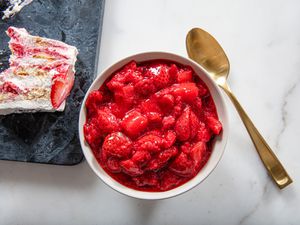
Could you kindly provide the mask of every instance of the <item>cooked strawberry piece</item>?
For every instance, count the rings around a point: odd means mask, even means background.
[[[179,83],[183,83],[192,82],[192,70],[188,69],[190,70],[180,70],[177,75],[177,82]]]
[[[161,110],[157,102],[154,98],[151,98],[146,100],[142,102],[141,101],[140,107],[143,114],[147,114],[148,113],[153,112],[161,114]]]
[[[197,169],[200,165],[204,159],[207,150],[207,146],[205,142],[200,142],[202,141],[198,142],[191,148],[190,155],[191,159],[194,161],[195,165],[195,169]]]
[[[162,121],[162,117],[160,113],[156,112],[150,112],[146,114],[148,119],[148,122],[153,124],[156,125],[160,124]]]
[[[139,187],[150,186],[154,186],[154,187],[159,185],[158,176],[156,173],[151,172],[147,172],[140,176],[136,177],[133,178],[133,180],[136,184]]]
[[[160,165],[157,159],[158,158],[155,158],[151,160],[150,161],[147,165],[146,168],[147,171],[155,171],[155,172],[159,169],[163,167],[161,166],[160,168]]]
[[[135,61],[131,61],[130,63],[126,64],[122,72],[126,83],[135,83],[142,78],[142,76],[141,72],[137,71],[137,65]]]
[[[162,142],[162,146],[165,148],[169,148],[175,143],[176,139],[176,133],[174,131],[170,130],[165,133],[167,134],[165,134]]]
[[[119,160],[113,157],[110,157],[107,161],[107,168],[108,168],[110,172],[114,173],[118,173],[121,172],[121,168],[119,164]]]
[[[162,110],[165,112],[173,109],[175,100],[174,98],[175,97],[170,94],[165,94],[167,95],[164,95],[158,99],[159,104]]]
[[[123,118],[128,109],[128,106],[124,106],[126,105],[119,103],[121,104],[113,103],[109,103],[108,106],[112,114],[113,114],[118,118]]]
[[[190,105],[192,105],[192,109],[197,113],[199,114],[197,115],[201,114],[202,110],[202,101],[200,97],[197,97],[193,103]]]
[[[116,72],[112,77],[111,80],[106,83],[106,86],[110,89],[108,90],[114,91],[118,90],[126,85],[126,73],[128,73],[128,68],[125,68],[120,71]]]
[[[125,78],[124,74],[119,72],[120,73],[116,73],[111,80],[106,83],[106,85],[110,91],[115,92],[113,91],[117,91],[119,90],[126,85],[125,82]]]
[[[174,129],[177,135],[178,140],[180,141],[184,141],[189,139],[190,137],[190,107],[186,107],[182,114],[177,120],[175,125],[175,129]]]
[[[121,82],[113,79],[111,80],[110,81],[106,83],[107,88],[111,91],[115,91],[120,90],[123,86],[124,88],[124,83]]]
[[[209,94],[209,92],[205,84],[201,81],[199,81],[198,83],[197,81],[197,86],[199,90],[199,96],[202,97],[207,96],[205,95]]]
[[[222,125],[218,119],[217,119],[213,116],[206,116],[205,118],[207,126],[211,129],[213,133],[217,135],[221,132],[222,128]]]
[[[171,115],[169,116],[165,116],[162,121],[162,128],[163,130],[167,130],[173,128],[173,127],[175,124],[175,118]]]
[[[124,104],[130,106],[134,103],[135,99],[135,94],[133,85],[128,85],[121,87],[117,92],[116,90],[114,96],[116,104]]]
[[[157,158],[160,162],[160,163],[164,163],[163,164],[168,161],[173,157],[175,157],[178,153],[178,151],[177,147],[173,146],[174,147],[171,147],[165,150],[160,153],[159,154]]]
[[[211,96],[209,95],[202,99],[204,101],[202,101],[204,109],[203,110],[205,115],[209,116],[213,116],[217,117],[215,105],[213,100]]]
[[[53,107],[57,109],[68,96],[69,95],[74,83],[74,76],[73,67],[71,66],[69,66],[68,70],[66,73],[62,74],[58,74],[53,77],[52,82],[51,91],[50,96]]]
[[[197,140],[195,141],[202,141],[207,142],[211,139],[212,135],[212,133],[208,127],[202,122],[200,122],[200,125],[195,139]]]
[[[144,172],[139,166],[130,159],[129,160],[125,160],[120,162],[120,166],[121,166],[123,172],[131,176],[138,176],[143,174]]]
[[[91,147],[94,150],[99,148],[102,138],[102,137],[99,131],[95,125],[95,124],[92,119],[88,124],[88,122],[84,124],[84,135],[85,139]]]
[[[184,107],[184,103],[183,105],[182,99],[179,95],[177,98],[176,96],[175,103],[175,104],[172,115],[176,118],[180,116],[182,114]]]
[[[177,78],[178,69],[176,65],[174,64],[172,64],[169,69],[169,74],[170,80],[172,83],[176,82]]]
[[[188,158],[187,154],[181,152],[171,164],[169,167],[169,169],[175,173],[180,176],[187,177],[192,176],[194,171],[194,165],[192,160]]]
[[[129,63],[124,66],[124,71],[129,71],[127,70],[135,71],[137,67],[137,65],[135,61],[133,60],[129,62]]]
[[[136,71],[136,63],[133,61],[128,64],[122,69],[114,74],[114,75],[108,83],[107,81],[107,86],[111,91],[115,91],[119,90],[123,87],[131,83],[135,83],[142,79],[142,76],[140,72],[138,71]]]
[[[153,130],[149,131],[140,137],[148,135],[155,135],[159,137],[162,137],[163,135],[160,129],[151,129]]]
[[[200,126],[200,122],[198,118],[195,113],[191,110],[190,113],[190,139],[193,139],[197,134]]]
[[[162,137],[156,134],[150,133],[146,133],[145,135],[141,137],[135,142],[134,146],[137,151],[147,151],[151,153],[160,151],[161,150],[161,146],[163,141]]]
[[[198,92],[199,90],[195,83],[183,83],[179,84],[175,84],[172,86],[173,90],[173,94],[175,97],[179,96],[181,97],[183,101],[189,102],[193,102],[196,98],[198,96]]]
[[[172,86],[168,87],[167,87],[160,90],[153,94],[154,97],[157,102],[157,98],[158,99],[164,96],[165,95],[172,94],[173,88],[172,90]]]
[[[160,179],[161,180],[160,189],[164,191],[167,190],[169,190],[173,188],[178,186],[183,180],[183,178],[179,176],[168,170],[167,170],[163,172]]]
[[[143,151],[143,150],[141,151],[136,151],[133,155],[131,159],[134,162],[138,165],[140,166],[144,166],[151,158],[151,156],[149,152],[147,151]]]
[[[196,114],[191,110],[190,106],[187,106],[181,115],[177,120],[175,126],[175,131],[177,135],[178,140],[183,141],[185,141],[189,139],[193,139],[197,134],[198,130],[200,126],[200,122]]]
[[[138,82],[143,79],[143,77],[141,73],[142,72],[140,72],[136,70],[137,71],[133,71],[126,74],[126,79],[127,83],[131,83],[136,84]]]
[[[139,94],[144,96],[148,96],[155,92],[156,88],[152,80],[148,78],[146,78],[139,80],[135,85],[135,91]]]
[[[100,105],[102,101],[103,97],[100,91],[96,90],[94,90],[89,94],[87,99],[86,102],[86,107],[89,114],[90,115],[92,115],[96,113],[98,108]]]
[[[191,143],[190,142],[187,142],[183,143],[180,147],[181,152],[185,153],[186,154],[190,154],[191,148]]]
[[[173,157],[175,157],[178,153],[178,149],[174,146],[170,148],[163,151],[159,153],[157,157],[151,160],[148,164],[146,169],[152,171],[152,170],[156,171],[162,168],[167,165],[168,161]]]
[[[153,82],[155,86],[159,89],[166,87],[170,84],[170,76],[168,70],[169,69],[165,66],[162,66],[155,70],[159,70],[157,72],[153,73],[152,78],[153,76]]]
[[[122,121],[121,125],[126,133],[127,134],[132,137],[134,137],[138,135],[142,132],[144,131],[148,124],[148,119],[139,112],[135,110],[132,110],[126,115]]]
[[[120,158],[129,158],[131,154],[132,149],[131,146],[132,143],[130,139],[122,133],[120,132],[116,132],[110,134],[105,137],[102,147],[102,151],[108,156],[112,156]]]
[[[106,108],[102,109],[99,109],[97,112],[97,117],[96,115],[97,121],[97,125],[102,134],[108,134],[112,132],[115,132],[120,130],[119,124],[116,117]]]

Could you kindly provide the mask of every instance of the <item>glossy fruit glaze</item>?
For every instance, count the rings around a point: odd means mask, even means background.
[[[86,101],[87,118],[84,128],[85,138],[102,168],[113,178],[123,185],[137,190],[150,191],[166,191],[177,187],[194,178],[208,160],[212,150],[212,142],[215,136],[221,133],[222,126],[218,118],[214,102],[207,87],[191,68],[174,62],[162,60],[156,60],[139,63],[132,61],[111,75],[99,89],[91,92]]]

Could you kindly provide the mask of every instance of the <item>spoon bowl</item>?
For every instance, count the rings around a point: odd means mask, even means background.
[[[193,28],[188,34],[186,40],[186,44],[188,55],[189,57],[204,67],[209,73],[212,77],[219,85],[224,84],[228,77],[230,68],[230,64],[228,59],[224,51],[220,45],[215,39],[215,38],[205,31],[199,28]]]

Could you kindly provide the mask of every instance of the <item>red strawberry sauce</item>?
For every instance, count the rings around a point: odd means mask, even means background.
[[[110,176],[125,186],[139,190],[156,192],[169,190],[179,186],[193,178],[207,162],[212,150],[212,139],[222,131],[222,126],[218,119],[214,102],[207,87],[191,68],[174,62],[161,60],[138,63],[132,61],[111,75],[99,89],[90,93],[86,101],[87,119],[84,128],[84,135],[99,163]]]

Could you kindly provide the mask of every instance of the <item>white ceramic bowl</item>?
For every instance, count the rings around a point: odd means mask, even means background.
[[[169,198],[183,193],[193,188],[204,180],[214,169],[216,167],[222,156],[224,151],[228,136],[228,117],[225,103],[222,95],[218,87],[203,68],[191,60],[175,54],[163,52],[146,52],[130,56],[117,62],[101,73],[94,81],[87,92],[82,104],[79,119],[79,134],[82,150],[89,165],[99,178],[110,187],[119,192],[129,196],[141,199],[149,199],[151,200]],[[132,60],[140,62],[154,59],[164,59],[174,61],[184,65],[188,65],[192,67],[197,75],[206,83],[214,100],[217,110],[219,118],[223,126],[223,131],[214,141],[213,151],[207,163],[195,177],[186,183],[178,187],[168,191],[162,192],[147,192],[135,190],[122,185],[107,174],[98,163],[85,139],[84,140],[83,126],[86,120],[86,111],[85,104],[87,97],[91,91],[98,89],[111,74]]]

